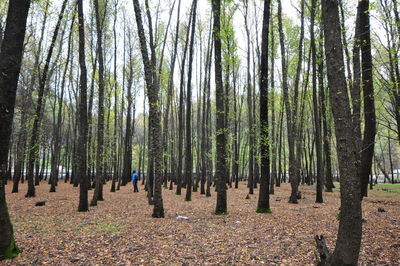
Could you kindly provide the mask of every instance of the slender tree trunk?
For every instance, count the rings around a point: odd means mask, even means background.
[[[193,13],[191,8],[188,26],[186,34],[185,44],[183,54],[180,81],[179,104],[179,108],[178,119],[179,123],[178,142],[178,166],[177,183],[177,187],[176,194],[181,196],[182,181],[183,159],[183,139],[184,123],[183,119],[184,113],[184,80],[185,66],[188,44],[189,42],[190,26],[192,22],[192,15]],[[193,4],[192,7],[193,9]]]
[[[360,31],[362,67],[362,83],[364,103],[364,131],[362,144],[360,172],[361,184],[361,197],[367,196],[368,190],[368,181],[371,174],[372,163],[374,152],[376,129],[375,101],[374,98],[373,79],[372,72],[373,68],[371,48],[370,23],[370,11],[369,0],[363,0],[358,3],[362,6],[360,16]]]
[[[172,99],[173,97],[174,77],[178,46],[178,38],[179,34],[180,18],[181,0],[179,0],[178,3],[177,17],[177,21],[175,33],[173,50],[170,68],[170,72],[168,84],[167,100],[166,105],[165,114],[164,112],[163,134],[164,164],[164,182],[166,182],[166,178],[167,172],[168,159],[171,158],[171,155],[168,156],[166,151],[167,151],[170,145],[169,144],[170,139],[169,138],[169,119]],[[171,168],[170,174],[172,174],[173,169]]]
[[[332,255],[327,261],[327,265],[357,265],[361,242],[362,226],[361,220],[362,216],[360,189],[360,180],[358,176],[353,173],[357,173],[357,165],[355,155],[357,152],[354,135],[354,129],[352,123],[352,116],[350,108],[350,102],[346,88],[346,79],[344,69],[343,49],[341,41],[341,34],[338,5],[337,1],[329,0],[322,0],[322,7],[323,19],[325,38],[325,52],[328,71],[328,82],[330,89],[330,96],[335,127],[341,184],[341,191],[340,189],[341,201],[340,218],[338,236],[335,249]]]
[[[275,112],[275,82],[274,78],[275,56],[275,46],[274,19],[270,19],[270,23],[271,31],[270,29],[271,47],[271,73],[270,77],[271,87],[270,99],[271,103],[271,141],[272,139],[271,154],[272,159],[271,166],[271,180],[269,192],[271,195],[274,194],[274,189],[275,183],[278,183],[277,178],[277,139],[276,129]],[[274,13],[271,9],[271,15]],[[273,7],[270,8],[273,9]]]
[[[311,46],[312,68],[312,86],[314,119],[315,133],[316,163],[317,167],[316,176],[317,181],[316,192],[316,203],[323,203],[323,194],[322,196],[323,187],[324,181],[323,183],[322,156],[322,151],[321,128],[320,115],[318,95],[317,88],[317,54],[314,28],[315,24],[317,2],[316,0],[312,0],[311,5],[311,28],[310,32],[311,40]]]
[[[12,223],[10,219],[7,207],[5,189],[5,179],[7,168],[8,154],[10,145],[10,141],[14,112],[17,87],[21,65],[26,27],[26,23],[30,4],[30,0],[15,0],[9,2],[3,42],[1,46],[0,55],[0,125],[1,123],[0,132],[0,233],[0,260],[7,258],[13,258],[20,252],[15,243]]]
[[[395,117],[397,125],[397,134],[399,145],[400,143],[400,73],[399,69],[398,56],[397,52],[395,52],[394,55],[396,59],[395,62],[396,70],[397,82],[397,86],[393,86],[392,92],[393,91],[394,92],[395,100],[394,99],[395,104],[394,107]],[[392,0],[393,2],[393,8],[395,16],[396,25],[397,25],[398,34],[400,35],[400,17],[398,7],[398,1],[396,0]]]
[[[118,11],[118,0],[115,1],[114,10],[113,30],[114,44],[114,101],[115,99],[114,108],[114,119],[113,144],[113,150],[112,154],[113,160],[113,166],[112,181],[111,185],[110,192],[116,192],[116,181],[118,178],[118,136],[117,132],[118,122],[118,93],[117,70],[117,39],[116,26]],[[139,168],[140,170],[140,165]],[[140,176],[140,171],[139,174]]]
[[[283,95],[285,104],[287,125],[287,134],[289,150],[289,180],[291,184],[292,190],[291,195],[289,201],[291,203],[297,203],[297,195],[300,176],[299,165],[299,153],[297,157],[295,152],[297,140],[296,115],[293,113],[297,112],[298,86],[299,72],[301,64],[302,63],[298,64],[297,72],[296,77],[296,82],[293,103],[294,108],[292,105],[289,94],[288,75],[288,70],[287,65],[285,45],[285,39],[283,31],[282,14],[282,10],[281,1],[279,0],[278,3],[278,21],[281,51],[282,73],[282,79]],[[299,46],[299,62],[301,61],[302,55],[302,39]],[[304,0],[302,2],[302,7],[304,7]],[[302,21],[305,19],[303,17]]]
[[[84,22],[83,7],[82,0],[77,0],[78,10],[79,48],[80,81],[79,105],[78,120],[78,138],[76,152],[76,177],[80,185],[79,202],[78,211],[81,212],[88,211],[88,188],[89,182],[86,170],[87,170],[87,140],[88,132],[87,109],[87,72],[85,60],[85,43]]]
[[[318,80],[320,95],[320,101],[321,111],[323,130],[323,146],[324,156],[325,170],[324,177],[326,192],[331,192],[334,187],[333,180],[332,168],[331,155],[331,145],[330,141],[331,135],[331,128],[328,122],[327,113],[327,99],[325,95],[324,78],[324,66],[323,43],[323,25],[321,24],[319,39],[320,39],[319,45],[318,74]]]
[[[226,145],[226,133],[227,135],[225,124],[225,96],[222,78],[222,69],[221,46],[220,26],[221,2],[220,0],[212,0],[213,22],[213,33],[215,57],[215,66],[216,100],[216,166],[215,181],[217,185],[217,200],[215,214],[227,214],[227,205],[226,180],[225,180],[227,168],[226,163],[227,150]]]
[[[131,42],[131,38],[130,33],[128,38],[129,46],[129,64],[125,67],[125,71],[129,71],[127,83],[127,108],[125,136],[124,151],[123,165],[122,178],[122,185],[125,185],[130,182],[131,178],[132,168],[132,127],[131,129],[132,121],[132,94],[133,72],[133,66],[131,65],[133,61],[132,50],[133,48]]]
[[[52,155],[51,171],[50,176],[50,184],[51,182],[50,192],[55,192],[56,190],[57,181],[59,176],[59,166],[61,147],[61,132],[63,101],[66,77],[71,53],[72,33],[74,22],[74,16],[71,23],[71,27],[69,36],[68,41],[67,56],[61,84],[61,92],[59,98],[58,110],[57,119],[57,123],[54,129],[54,151]]]
[[[61,23],[67,3],[67,0],[64,0],[52,38],[51,42],[45,63],[39,83],[38,97],[32,130],[30,141],[30,144],[28,160],[28,171],[27,175],[28,185],[28,189],[26,197],[35,197],[34,176],[34,170],[35,162],[37,162],[39,153],[39,145],[40,130],[44,107],[45,105],[46,84],[49,71],[50,63]]]
[[[99,81],[98,88],[98,110],[97,139],[96,162],[95,185],[95,190],[90,205],[92,206],[96,206],[98,200],[104,200],[102,196],[103,179],[104,163],[104,94],[105,90],[104,71],[103,44],[102,46],[103,38],[103,33],[102,19],[100,13],[98,0],[94,0],[95,15],[96,19],[97,43],[97,51],[99,59],[99,68],[98,77]]]
[[[247,79],[247,94],[248,114],[249,134],[248,132],[249,138],[249,152],[248,175],[248,182],[249,194],[254,194],[254,137],[255,131],[254,133],[253,116],[253,99],[251,82],[250,67],[250,52],[251,48],[250,43],[250,32],[248,22],[248,0],[244,0],[245,8],[245,13],[244,17],[245,23],[245,27],[247,39]]]
[[[262,32],[261,55],[260,84],[260,110],[259,114],[260,118],[260,146],[261,168],[261,172],[259,196],[257,211],[260,213],[271,212],[270,207],[269,193],[270,179],[270,143],[269,134],[268,111],[268,42],[270,18],[270,0],[264,1],[263,24]]]
[[[161,115],[159,109],[159,88],[157,80],[157,76],[153,74],[155,67],[155,56],[154,45],[152,40],[153,36],[152,27],[148,6],[147,8],[147,15],[149,19],[149,28],[151,55],[151,62],[149,59],[147,48],[146,39],[141,16],[141,12],[138,0],[133,0],[136,20],[140,44],[142,57],[145,73],[145,78],[149,103],[149,130],[151,133],[151,145],[149,148],[149,160],[153,160],[155,177],[154,184],[154,207],[152,216],[155,218],[160,218],[164,217],[164,212],[162,196],[162,159],[161,128]],[[146,1],[146,7],[148,5],[147,0]]]
[[[186,130],[186,137],[185,160],[185,168],[186,188],[186,192],[185,201],[191,201],[192,179],[193,165],[192,142],[192,130],[191,126],[192,104],[191,100],[192,91],[191,87],[192,77],[192,68],[194,44],[195,32],[196,18],[197,0],[193,0],[192,9],[192,16],[191,33],[189,49],[189,65],[187,82],[186,107],[186,124],[185,122]]]

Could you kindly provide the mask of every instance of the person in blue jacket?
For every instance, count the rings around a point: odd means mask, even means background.
[[[139,192],[137,184],[139,179],[139,177],[136,172],[137,171],[133,171],[132,176],[132,182],[134,186],[134,192]]]

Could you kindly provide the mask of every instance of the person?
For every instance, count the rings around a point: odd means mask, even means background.
[[[136,173],[136,171],[133,171],[132,176],[132,181],[134,188],[134,192],[139,192],[137,184],[139,179],[139,177]]]

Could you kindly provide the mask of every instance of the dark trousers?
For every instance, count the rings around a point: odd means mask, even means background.
[[[136,179],[134,182],[134,192],[139,192],[137,184],[138,182]]]

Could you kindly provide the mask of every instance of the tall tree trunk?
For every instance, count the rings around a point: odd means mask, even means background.
[[[362,226],[361,220],[362,216],[360,189],[360,180],[358,176],[353,173],[357,173],[357,165],[355,156],[357,149],[355,142],[350,103],[346,87],[346,80],[344,68],[343,50],[341,40],[341,34],[338,5],[337,1],[329,0],[322,0],[322,7],[325,41],[324,40],[327,66],[328,82],[330,89],[330,97],[335,125],[335,129],[337,142],[337,148],[341,185],[340,193],[341,199],[340,218],[338,236],[335,249],[332,255],[328,260],[328,265],[357,265],[361,242]]]
[[[114,98],[115,102],[114,103],[114,119],[113,144],[113,151],[112,155],[113,159],[113,165],[112,182],[110,192],[116,192],[116,181],[118,178],[118,141],[117,126],[118,128],[118,93],[117,70],[117,39],[116,26],[118,11],[118,0],[115,1],[114,10],[113,30],[114,44]],[[140,171],[138,174],[140,175]],[[140,164],[139,167],[140,170]]]
[[[130,63],[126,66],[125,71],[129,71],[127,83],[127,105],[126,126],[125,133],[124,154],[123,163],[122,180],[122,184],[125,185],[131,180],[132,166],[132,107],[132,94],[133,72],[133,66],[131,65],[133,61],[132,52],[131,38],[130,33],[128,38],[129,46],[129,61]]]
[[[166,105],[163,122],[163,135],[164,165],[164,182],[166,182],[166,175],[168,174],[167,170],[168,160],[172,157],[167,155],[167,151],[170,145],[169,144],[170,139],[169,138],[169,118],[170,114],[171,104],[173,97],[174,77],[178,46],[178,38],[179,34],[180,18],[181,0],[179,0],[178,3],[177,17],[177,21],[175,33],[173,50],[171,62],[170,67],[170,72],[168,84],[167,99]],[[172,176],[172,171],[175,169],[170,168],[170,173]]]
[[[225,126],[225,96],[222,78],[222,68],[221,45],[220,27],[221,1],[219,0],[212,0],[213,22],[213,35],[214,43],[215,61],[216,105],[216,167],[215,180],[217,187],[217,200],[215,214],[227,214],[227,205],[226,180],[225,180],[227,168],[226,163],[227,150],[226,145],[226,134],[227,134]]]
[[[78,211],[81,212],[88,211],[88,190],[89,180],[87,174],[87,138],[88,134],[87,107],[87,72],[85,58],[85,44],[84,21],[83,7],[82,0],[77,0],[78,10],[79,48],[80,81],[79,103],[78,120],[78,137],[76,151],[76,177],[80,185],[79,202]]]
[[[153,34],[149,8],[147,7],[147,13],[149,20],[150,47],[152,51],[151,60],[150,62],[147,48],[146,39],[141,16],[141,12],[138,0],[133,0],[136,20],[141,50],[142,57],[145,73],[145,78],[149,103],[149,130],[151,133],[151,145],[149,148],[149,160],[153,160],[155,177],[154,184],[154,207],[152,216],[155,218],[164,218],[164,212],[162,196],[162,159],[161,128],[161,115],[159,109],[159,88],[156,74],[153,73],[156,65],[154,46],[152,39]]]
[[[95,188],[92,199],[90,205],[92,206],[96,206],[98,200],[104,200],[102,196],[103,183],[104,159],[104,93],[105,89],[104,72],[104,67],[103,44],[102,46],[103,38],[103,27],[102,22],[103,18],[101,18],[99,7],[99,0],[94,0],[95,15],[96,19],[97,43],[97,51],[99,59],[99,69],[98,76],[99,80],[98,89],[98,108],[97,141],[96,159]]]
[[[179,99],[179,108],[178,119],[179,123],[178,136],[178,164],[177,185],[176,194],[181,195],[182,180],[183,160],[183,139],[184,123],[183,119],[184,113],[184,78],[187,47],[188,47],[190,30],[190,26],[192,22],[192,15],[193,13],[191,8],[186,35],[185,44],[183,54],[182,65],[181,69]],[[193,4],[192,7],[193,9]]]
[[[245,13],[244,17],[245,23],[245,27],[247,39],[247,58],[246,56],[247,64],[247,94],[248,114],[249,134],[248,132],[249,138],[249,153],[248,174],[248,180],[249,194],[254,194],[254,140],[254,136],[255,132],[253,122],[253,99],[251,82],[250,67],[250,52],[251,48],[250,43],[250,32],[248,22],[248,0],[244,0],[245,8]]]
[[[324,181],[323,183],[322,152],[321,125],[318,95],[317,88],[317,54],[314,28],[315,24],[317,2],[316,0],[312,0],[311,5],[311,29],[310,31],[311,41],[312,73],[312,84],[313,106],[314,115],[315,137],[316,159],[317,170],[316,173],[317,184],[316,189],[316,203],[323,203],[323,193],[322,195]]]
[[[193,55],[195,34],[196,16],[197,4],[197,0],[193,0],[192,9],[192,16],[191,33],[189,49],[189,65],[187,82],[186,107],[186,124],[185,122],[186,130],[186,138],[185,161],[185,168],[186,188],[186,192],[185,201],[191,201],[192,177],[193,166],[192,143],[192,130],[191,126],[192,104],[191,100],[192,96],[192,91],[191,87],[192,77]]]
[[[0,52],[0,125],[1,123],[0,132],[0,233],[0,260],[7,258],[13,258],[19,253],[19,249],[17,248],[15,243],[12,224],[9,215],[7,207],[5,191],[5,180],[7,168],[8,154],[10,143],[17,87],[21,65],[26,27],[26,23],[30,4],[30,0],[15,0],[9,2],[6,24],[3,41]]]
[[[39,83],[38,97],[32,130],[29,147],[28,166],[27,181],[28,179],[28,189],[26,197],[35,197],[34,176],[34,170],[35,162],[37,162],[39,153],[39,145],[40,130],[44,107],[45,105],[45,95],[46,93],[45,88],[49,71],[50,63],[55,45],[58,34],[64,14],[65,9],[67,4],[67,0],[64,0],[52,38],[51,42],[45,63]]]
[[[394,55],[397,59],[395,62],[396,70],[397,82],[397,86],[393,86],[392,92],[393,90],[395,97],[395,106],[394,104],[395,117],[397,125],[397,131],[398,141],[400,145],[400,74],[398,61],[398,57],[396,51]],[[400,35],[400,17],[398,7],[398,1],[396,0],[392,0],[393,2],[393,8],[395,16],[396,25],[397,25],[398,34]]]
[[[260,84],[260,110],[259,114],[260,118],[260,146],[261,168],[261,172],[259,196],[257,211],[260,213],[271,212],[270,207],[269,193],[270,179],[270,143],[269,134],[268,111],[268,43],[270,12],[270,0],[264,1],[263,24],[262,32],[261,55]]]
[[[318,80],[320,95],[321,116],[322,120],[323,134],[323,140],[324,162],[325,170],[324,174],[324,178],[323,178],[325,182],[326,192],[332,192],[332,189],[335,187],[333,183],[332,165],[331,152],[331,145],[330,141],[331,135],[331,128],[328,122],[327,113],[327,97],[325,96],[324,77],[324,71],[323,38],[323,26],[321,22],[319,38],[320,39],[319,43],[318,64]]]
[[[278,3],[278,21],[281,51],[282,77],[282,81],[283,95],[285,106],[286,112],[287,130],[287,134],[289,150],[289,180],[291,184],[292,190],[291,195],[289,201],[291,203],[297,203],[297,195],[300,176],[299,165],[298,161],[299,159],[299,153],[296,157],[295,148],[296,150],[297,136],[296,119],[298,93],[298,84],[299,74],[296,74],[296,81],[293,103],[294,108],[290,100],[288,80],[288,69],[286,56],[285,43],[285,39],[283,31],[282,14],[282,10],[281,1],[279,0]],[[302,41],[300,41],[299,50],[299,61],[301,61],[302,55]],[[297,73],[299,73],[300,68],[301,64],[298,64]],[[302,10],[304,6],[304,0],[302,2]],[[305,19],[303,17],[302,21]]]
[[[371,50],[370,17],[370,11],[369,0],[363,0],[358,3],[361,7],[360,14],[360,31],[362,67],[362,79],[364,116],[364,130],[361,153],[360,175],[361,181],[361,197],[367,196],[368,188],[368,181],[371,173],[373,154],[374,156],[374,149],[376,130],[375,99],[374,101],[373,77],[372,74],[373,67]]]
[[[271,163],[271,178],[269,194],[274,194],[274,187],[277,180],[277,142],[276,124],[275,111],[275,82],[274,78],[275,56],[275,42],[274,23],[273,25],[274,19],[270,19],[270,23],[271,31],[270,29],[271,47],[271,72],[270,76],[271,88],[270,98],[271,102],[271,137],[272,142],[271,151],[272,162]],[[274,13],[271,9],[271,15]],[[273,9],[273,7],[270,8]]]
[[[57,123],[54,129],[54,151],[52,155],[51,169],[50,178],[51,187],[50,188],[50,192],[55,192],[58,179],[59,175],[59,167],[61,147],[61,132],[62,114],[65,84],[71,52],[72,36],[74,21],[75,16],[72,18],[70,32],[68,40],[67,56],[61,84],[61,92],[59,98],[58,110],[57,117]]]

